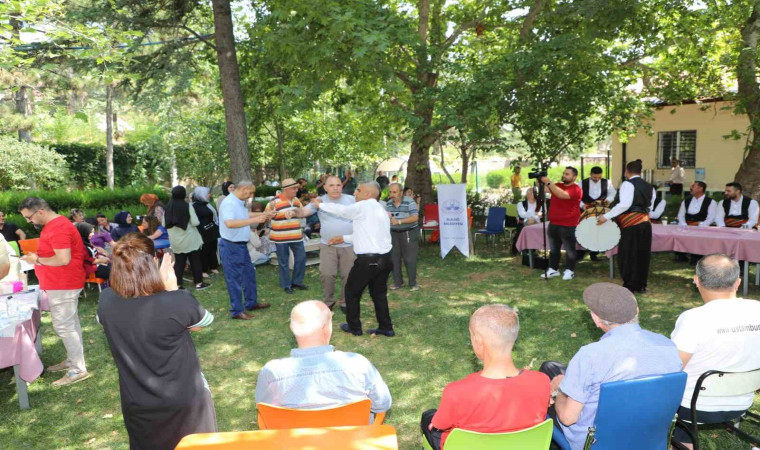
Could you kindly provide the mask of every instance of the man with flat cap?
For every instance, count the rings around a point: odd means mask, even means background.
[[[269,236],[270,240],[275,243],[277,259],[279,268],[279,283],[286,293],[292,294],[294,289],[308,290],[307,286],[303,284],[306,266],[306,254],[304,244],[299,211],[302,207],[300,200],[295,197],[301,185],[295,180],[290,177],[282,181],[281,193],[277,196],[267,205],[265,212],[275,211],[276,215],[271,221],[271,232]],[[290,254],[292,250],[294,261],[292,276],[289,266]]]
[[[627,289],[615,284],[603,282],[591,285],[583,292],[583,301],[589,309],[593,323],[605,333],[600,340],[581,347],[567,366],[555,361],[549,361],[542,364],[540,371],[550,376],[555,404],[548,410],[556,425],[563,433],[574,450],[583,448],[589,427],[593,426],[598,405],[600,386],[604,382],[618,381],[681,371],[681,362],[677,348],[667,337],[642,329],[638,323],[638,306],[634,295]]]

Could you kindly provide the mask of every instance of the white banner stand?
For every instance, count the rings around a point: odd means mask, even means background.
[[[440,242],[441,254],[442,260],[447,255],[452,248],[456,247],[464,256],[469,257],[470,253],[469,230],[469,226],[467,213],[466,192],[466,184],[444,184],[437,186],[439,215]]]

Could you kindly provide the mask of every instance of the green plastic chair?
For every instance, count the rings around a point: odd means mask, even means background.
[[[530,428],[512,432],[500,433],[483,433],[458,429],[453,429],[445,441],[445,450],[548,450],[552,439],[553,424],[551,418]],[[423,444],[426,449],[432,449],[427,441],[423,436]]]
[[[17,256],[21,256],[21,254],[19,246],[17,241],[10,241],[8,243],[15,252],[16,257]]]
[[[509,221],[516,224],[519,220],[519,216],[517,206],[517,204],[507,204],[503,206],[506,208],[506,216],[515,219],[511,221],[508,220],[505,229],[509,234],[509,242],[512,242],[514,233],[518,230],[516,226],[509,226]]]

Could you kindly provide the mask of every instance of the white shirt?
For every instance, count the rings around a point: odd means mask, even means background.
[[[528,202],[528,208],[527,212],[523,206],[523,201],[517,203],[517,210],[519,217],[525,221],[529,219],[533,218],[537,220],[541,220],[539,214],[542,210],[536,211],[536,202]]]
[[[758,223],[758,215],[760,210],[757,200],[751,199],[748,212],[748,222],[741,226],[741,228],[751,229]],[[727,200],[722,200],[716,208],[717,211],[715,221],[716,226],[721,227],[725,227],[725,217],[724,202]],[[731,204],[729,208],[729,216],[736,216],[741,215],[742,210],[743,196],[737,201],[731,200]]]
[[[657,220],[661,218],[661,217],[664,212],[666,206],[666,202],[665,200],[661,200],[659,204],[653,209],[651,210],[650,215],[650,219],[653,220]]]
[[[698,224],[698,226],[703,227],[710,226],[715,221],[716,213],[716,206],[717,202],[713,201],[709,205],[706,219]],[[698,198],[692,197],[688,210],[688,214],[697,214],[701,210],[703,202],[708,197],[704,194]],[[687,212],[685,206],[685,201],[682,201],[678,213],[678,221],[680,226],[687,226],[685,216]]]
[[[630,182],[623,182],[620,187],[618,204],[603,216],[607,219],[610,220],[627,211],[631,206],[633,201],[635,190],[634,185]],[[654,209],[653,205],[656,196],[656,192],[654,188],[652,188],[652,199],[649,206],[650,211]],[[640,176],[636,175],[629,178],[629,180],[636,178],[640,178]]]
[[[343,236],[345,242],[353,243],[354,251],[357,255],[364,254],[384,254],[391,251],[392,246],[389,216],[384,207],[374,199],[368,199],[357,202],[352,205],[344,205],[332,203],[320,203],[319,208],[324,211],[346,219],[353,220],[353,234]]]
[[[684,169],[679,165],[671,169],[671,174],[669,179],[670,183],[675,184],[684,184],[685,173]]]
[[[671,338],[680,351],[693,355],[684,368],[688,376],[686,388],[681,405],[689,408],[694,387],[699,376],[709,370],[716,370],[732,372],[748,371],[760,368],[760,301],[736,298],[710,301],[702,306],[685,311],[678,318]],[[732,411],[745,410],[753,404],[754,392],[746,395],[727,397],[716,397],[698,396],[698,410],[709,411]]]
[[[601,179],[597,182],[590,178],[588,178],[589,186],[588,195],[592,198],[596,200],[601,200],[602,186],[602,181]],[[608,203],[612,203],[615,198],[616,191],[611,180],[607,180],[607,195],[605,199]],[[581,209],[584,206],[583,199],[580,203]],[[578,183],[582,190],[583,188],[582,183]]]

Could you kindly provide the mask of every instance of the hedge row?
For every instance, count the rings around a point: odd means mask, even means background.
[[[69,210],[74,208],[95,210],[102,209],[118,208],[124,205],[132,205],[139,204],[139,199],[142,194],[151,193],[158,195],[161,200],[165,202],[169,200],[169,193],[163,188],[156,186],[152,187],[135,187],[119,188],[112,190],[104,189],[71,190],[23,191],[0,192],[0,210],[10,214],[18,211],[19,206],[24,199],[31,196],[40,197],[47,201],[53,209],[59,212],[68,214]]]

